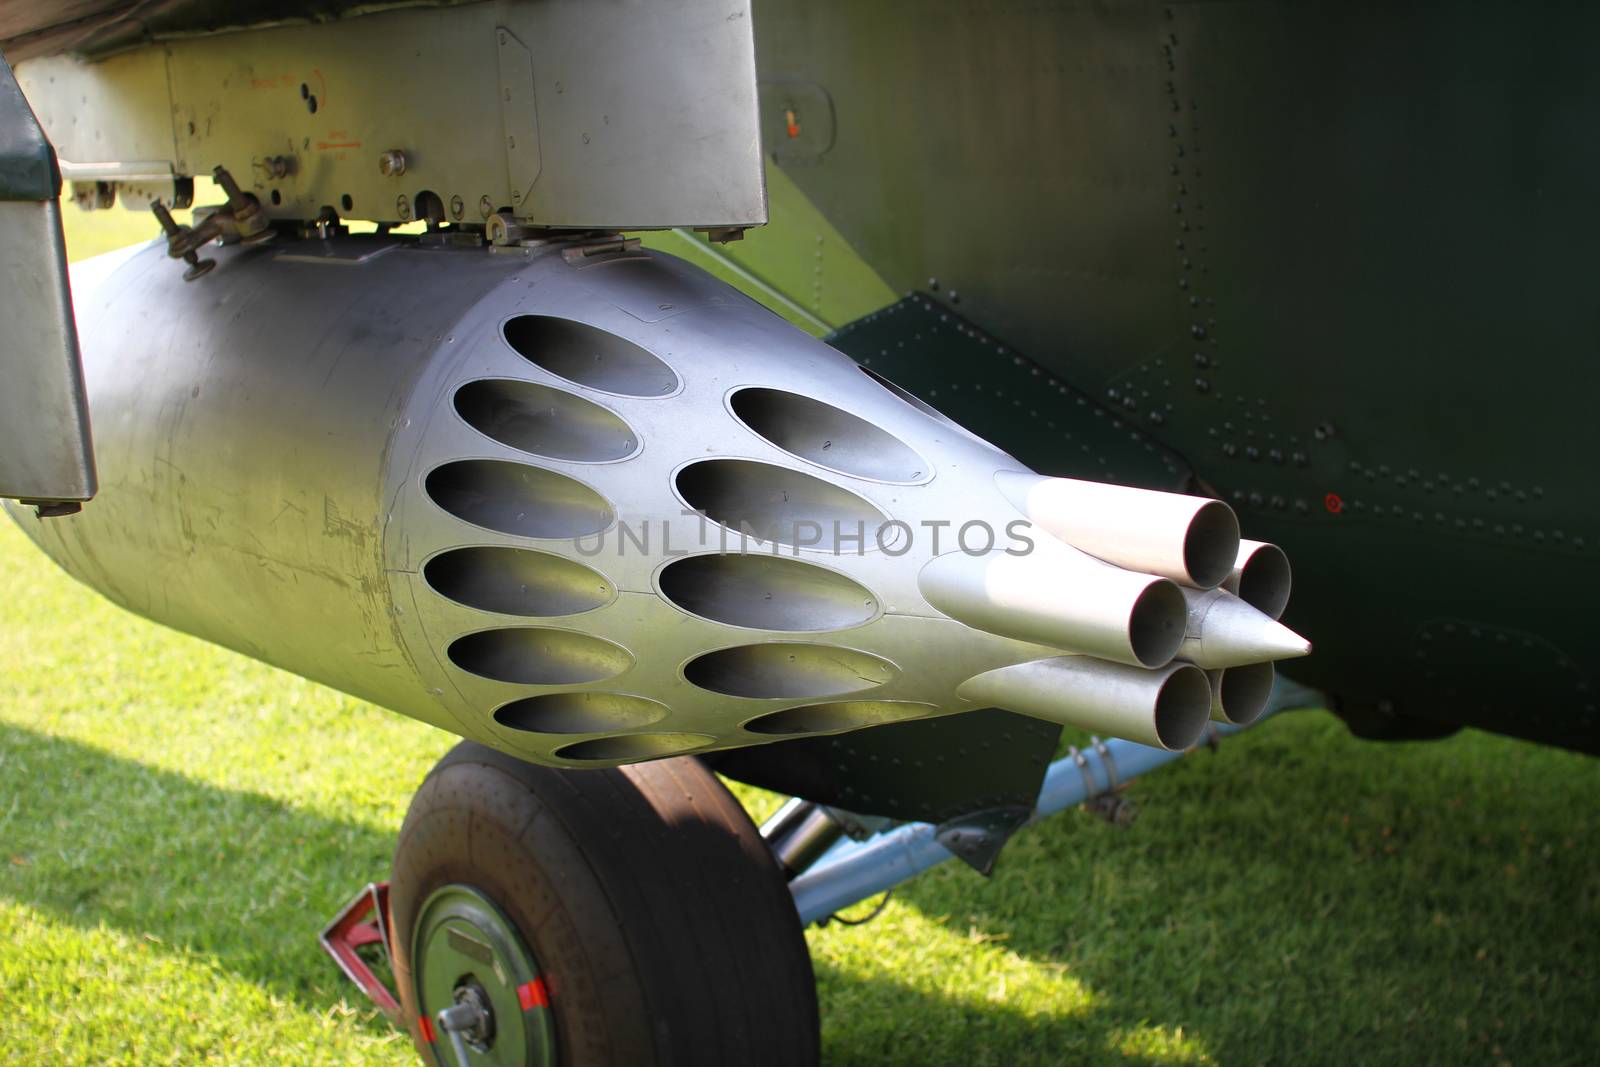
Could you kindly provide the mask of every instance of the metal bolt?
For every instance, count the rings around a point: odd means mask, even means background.
[[[451,215],[454,220],[459,221],[463,218],[464,210],[464,202],[461,196],[455,194],[450,201],[450,209]]]
[[[399,219],[403,222],[408,222],[411,218],[411,206],[409,198],[406,195],[402,194],[397,197],[396,206],[396,213]]]
[[[241,243],[256,244],[270,240],[274,234],[255,199],[244,193],[228,170],[220,164],[213,168],[213,178],[226,194],[228,199],[228,211],[238,232]]]
[[[480,214],[484,219],[488,219],[494,212],[494,208],[489,196],[485,195],[480,198],[479,206]]]
[[[391,149],[381,154],[379,158],[379,165],[380,173],[386,177],[398,177],[406,173],[408,162],[405,153],[399,149]]]
[[[213,179],[222,187],[228,198],[229,205],[236,215],[241,210],[249,206],[242,191],[230,173],[223,166],[219,165],[213,169]]]
[[[174,240],[182,237],[184,232],[161,200],[157,199],[152,202],[151,209],[169,240],[169,249]],[[183,253],[181,258],[189,265],[183,277],[186,282],[192,282],[215,268],[216,263],[213,259],[200,260],[196,252],[191,249]]]

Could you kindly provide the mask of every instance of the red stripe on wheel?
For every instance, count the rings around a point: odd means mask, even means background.
[[[525,1011],[538,1007],[547,1007],[549,1003],[547,990],[541,976],[520,986],[517,990],[520,1006]]]
[[[435,1033],[430,1020],[426,1015],[418,1016],[418,1025],[421,1036],[424,1042],[430,1044],[435,1042]]]

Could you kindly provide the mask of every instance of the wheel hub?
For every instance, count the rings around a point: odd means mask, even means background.
[[[547,1067],[556,1063],[553,1019],[540,970],[515,926],[486,894],[471,886],[449,884],[432,892],[419,912],[412,941],[412,965],[419,1012],[435,1029],[436,1058],[447,1067]],[[469,1063],[455,1064],[451,1030],[470,1052]]]
[[[495,1035],[495,1023],[492,1004],[487,993],[479,983],[469,977],[463,979],[456,989],[454,995],[456,1010],[464,1015],[468,1023],[460,1028],[464,1042],[475,1051],[486,1052],[492,1047]]]

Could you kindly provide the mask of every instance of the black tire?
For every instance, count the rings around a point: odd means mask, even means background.
[[[434,889],[454,883],[472,886],[494,901],[521,934],[547,981],[561,1067],[640,1067],[644,1065],[806,1067],[819,1061],[819,1038],[814,976],[800,923],[782,874],[742,807],[699,760],[683,757],[620,768],[573,771],[530,765],[471,742],[462,742],[434,767],[410,804],[395,853],[391,886],[395,975],[414,1040],[419,1036],[409,945],[419,909]]]

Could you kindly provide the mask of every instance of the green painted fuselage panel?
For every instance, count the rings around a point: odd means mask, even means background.
[[[1366,732],[1407,736],[1461,723],[1592,751],[1600,750],[1594,679],[1600,659],[1585,637],[1600,590],[1600,515],[1589,467],[1600,445],[1592,398],[1600,355],[1600,306],[1590,282],[1600,223],[1592,205],[1600,142],[1589,131],[1600,100],[1600,67],[1589,54],[1600,10],[1580,5],[1119,4],[1063,5],[760,0],[755,9],[765,134],[781,187],[767,231],[723,251],[832,328],[843,348],[1040,468],[1058,473],[1214,491],[1238,508],[1247,534],[1283,543],[1297,570],[1289,623],[1317,647],[1287,672],[1330,693]],[[922,295],[868,321],[886,293]]]

